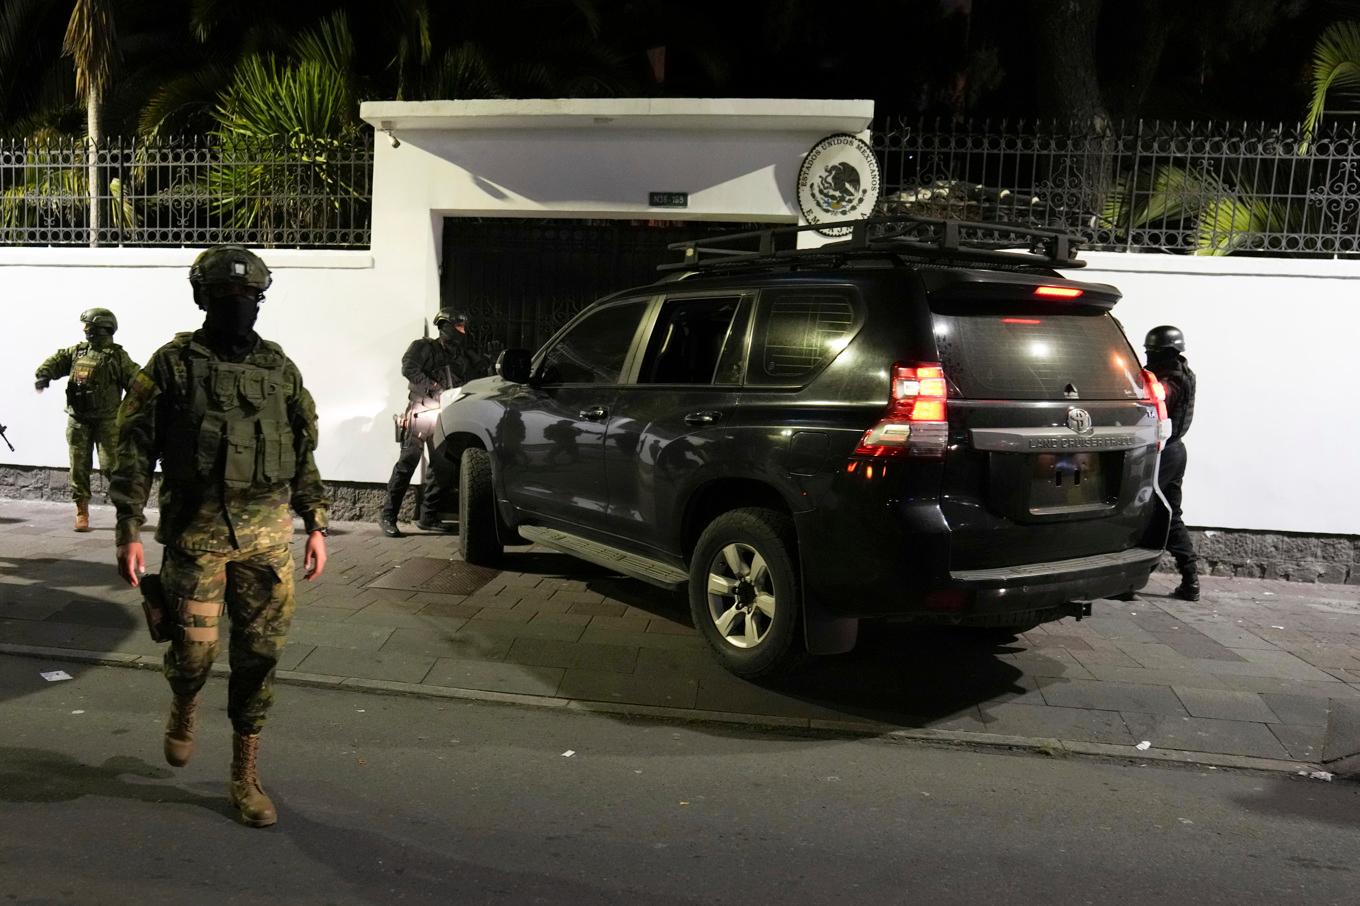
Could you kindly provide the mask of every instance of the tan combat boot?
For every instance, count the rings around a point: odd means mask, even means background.
[[[74,531],[79,532],[90,532],[89,517],[88,500],[76,500],[76,505],[77,513],[74,524]]]
[[[187,696],[175,694],[172,699],[170,712],[166,727],[164,741],[164,757],[171,766],[182,767],[188,763],[194,751],[194,736],[196,725],[196,716],[199,699],[198,694]]]
[[[277,817],[274,805],[259,783],[256,764],[259,744],[259,735],[244,735],[233,733],[233,758],[229,788],[229,798],[241,821],[250,827],[266,827],[276,823]]]

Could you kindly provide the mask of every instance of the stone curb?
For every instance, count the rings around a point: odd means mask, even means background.
[[[878,737],[891,742],[1028,751],[1049,756],[1068,755],[1142,762],[1152,762],[1298,775],[1325,769],[1317,764],[1258,757],[1154,748],[1139,750],[1133,746],[1039,737],[1026,737],[929,728],[907,729],[876,722],[799,718],[561,698],[279,670],[275,678],[287,684],[385,694],[461,700],[704,723],[721,723],[780,730],[806,730],[829,734]],[[160,669],[159,657],[0,643],[0,654],[34,658],[46,658],[136,669]],[[230,672],[226,666],[214,664],[213,675],[224,676]]]

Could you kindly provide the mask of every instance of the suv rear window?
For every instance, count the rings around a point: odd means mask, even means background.
[[[859,326],[853,291],[846,288],[810,288],[770,290],[762,292],[760,314],[756,323],[747,384],[787,385],[804,383],[845,348]]]
[[[933,312],[936,342],[946,376],[966,398],[991,399],[1083,399],[1130,399],[1142,395],[1141,366],[1115,320],[1104,311],[1069,308],[1057,313],[1052,309],[991,308],[961,312],[952,310]]]

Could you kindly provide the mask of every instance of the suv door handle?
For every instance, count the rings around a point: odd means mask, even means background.
[[[607,417],[608,413],[607,409],[601,406],[596,406],[591,408],[579,411],[578,415],[582,420],[591,421],[599,421],[603,420]]]
[[[688,414],[684,416],[684,422],[692,426],[709,425],[714,423],[721,418],[721,413],[712,411],[696,411]]]

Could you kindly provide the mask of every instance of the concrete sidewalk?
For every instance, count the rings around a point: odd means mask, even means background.
[[[820,660],[790,680],[758,685],[736,679],[717,666],[689,622],[685,600],[555,553],[521,548],[507,555],[505,571],[476,577],[485,583],[470,593],[369,587],[393,582],[398,565],[428,577],[456,553],[454,536],[422,534],[390,540],[368,524],[340,523],[330,539],[330,563],[321,581],[299,584],[299,609],[279,673],[283,681],[643,714],[1029,747],[1038,749],[1298,771],[1328,763],[1349,770],[1360,745],[1360,587],[1241,579],[1205,579],[1203,600],[1193,605],[1166,597],[1173,577],[1160,574],[1137,602],[1097,601],[1091,619],[1061,621],[1001,642],[962,630],[869,627],[850,655]],[[136,593],[120,584],[113,565],[112,508],[92,507],[93,533],[72,533],[70,506],[0,499],[0,653],[45,657],[156,667],[162,650],[146,636]],[[158,569],[159,545],[147,543],[151,571]]]

